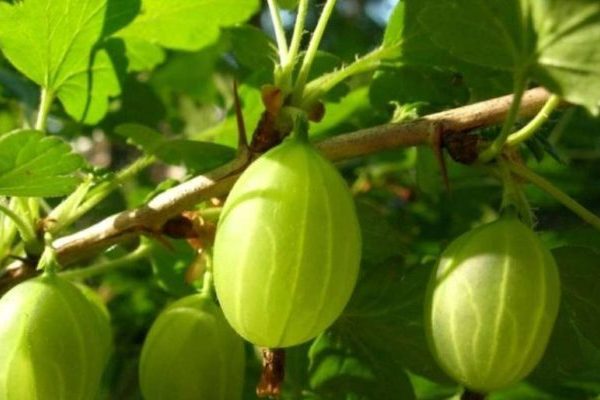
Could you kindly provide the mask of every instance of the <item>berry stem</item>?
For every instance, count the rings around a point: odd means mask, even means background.
[[[600,231],[600,217],[599,217],[584,207],[571,197],[555,186],[550,182],[541,176],[532,171],[525,166],[514,163],[510,163],[509,168],[513,173],[521,177],[535,185],[553,197],[574,213]]]

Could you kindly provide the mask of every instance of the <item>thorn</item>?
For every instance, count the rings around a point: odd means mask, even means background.
[[[450,186],[446,164],[443,152],[443,130],[440,124],[434,124],[432,128],[433,132],[431,136],[431,146],[438,164],[442,178],[445,189],[449,194],[450,190]]]
[[[241,107],[241,104],[238,91],[237,81],[234,78],[233,84],[234,104],[236,115],[236,119],[238,131],[238,152],[244,152],[248,150],[248,146],[245,123],[244,120]]]

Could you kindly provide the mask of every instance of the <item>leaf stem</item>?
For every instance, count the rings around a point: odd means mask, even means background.
[[[307,14],[308,8],[308,0],[300,0],[298,7],[298,11],[296,19],[292,38],[287,59],[287,63],[286,68],[289,64],[293,68],[294,63],[295,65],[295,60],[298,55],[305,26],[305,22]]]
[[[515,79],[513,99],[499,136],[494,140],[490,146],[480,153],[479,157],[479,161],[484,162],[488,162],[495,158],[501,151],[512,130],[518,114],[519,112],[521,102],[526,86],[526,81],[521,73],[517,73]]]
[[[10,218],[17,228],[23,240],[26,244],[31,243],[36,243],[37,239],[33,227],[24,219],[15,212],[1,202],[0,203],[0,211]]]
[[[562,191],[547,180],[526,167],[522,165],[514,163],[510,163],[509,168],[512,172],[532,183],[553,197],[578,216],[583,220],[600,230],[600,217],[599,217],[584,207],[574,199]]]
[[[292,83],[292,74],[298,58],[302,37],[304,33],[306,16],[307,16],[308,6],[309,0],[300,0],[298,7],[298,11],[295,22],[293,34],[288,53],[287,53],[285,61],[282,61],[279,81],[277,83],[281,87],[287,89],[291,89]]]
[[[151,155],[146,155],[139,158],[116,174],[115,178],[96,187],[90,191],[86,199],[79,208],[77,218],[85,213],[95,206],[123,183],[140,173],[144,169],[155,162],[155,157]]]
[[[346,79],[354,75],[371,71],[379,67],[382,59],[386,58],[388,53],[392,53],[394,49],[387,47],[380,47],[362,57],[357,59],[352,63],[340,69],[330,72],[315,79],[306,84],[302,101],[302,106],[308,106],[317,100],[337,85]]]
[[[535,134],[540,127],[546,122],[553,111],[557,108],[561,101],[560,97],[556,95],[552,95],[537,115],[525,126],[516,132],[510,135],[506,141],[506,146],[516,146],[525,141]]]
[[[147,243],[143,243],[137,247],[134,251],[120,258],[99,263],[89,267],[64,271],[59,273],[60,276],[64,278],[74,280],[79,279],[83,279],[102,274],[107,273],[125,266],[133,264],[136,261],[146,257],[150,253],[151,245]]]
[[[294,100],[295,100],[294,104],[299,104],[301,101],[305,85],[318,49],[326,27],[336,4],[336,0],[327,0],[319,19],[310,41],[299,72],[295,85]]]
[[[39,109],[35,125],[35,129],[41,131],[45,131],[46,129],[47,118],[54,98],[54,93],[50,90],[46,88],[42,88]]]
[[[272,22],[275,33],[278,49],[279,56],[281,65],[284,65],[286,62],[288,51],[287,42],[284,28],[281,19],[280,11],[278,6],[275,0],[268,0],[268,4],[270,12]]]

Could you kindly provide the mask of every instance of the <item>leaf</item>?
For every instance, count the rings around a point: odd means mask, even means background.
[[[498,69],[495,65],[491,67],[476,65],[457,58],[449,54],[446,47],[441,47],[433,42],[433,38],[426,26],[420,21],[420,15],[426,7],[439,5],[437,0],[406,0],[398,2],[390,18],[384,37],[384,45],[390,46],[399,44],[401,52],[400,59],[401,63],[394,68],[404,69],[406,65],[428,67],[448,72],[459,71],[454,80],[459,83],[463,78],[466,85],[471,91],[471,101],[476,101],[507,94],[513,90],[512,73]],[[423,73],[429,69],[424,68]],[[410,80],[404,82],[410,84]]]
[[[143,82],[131,73],[123,82],[123,93],[120,99],[120,107],[117,111],[109,113],[102,123],[102,127],[105,132],[113,132],[118,125],[126,123],[136,123],[145,126],[155,127],[160,126],[161,121],[164,121],[167,113],[163,99],[156,92],[149,82]]]
[[[215,70],[215,65],[219,57],[223,51],[222,46],[216,45],[207,47],[199,51],[191,53],[181,53],[173,55],[167,64],[163,65],[154,72],[150,81],[151,85],[157,93],[159,93],[165,103],[167,103],[182,94],[188,94],[194,99],[204,103],[208,103],[212,102],[217,91],[213,77]]]
[[[418,16],[435,43],[460,59],[483,66],[511,71],[519,74],[524,73],[573,103],[582,105],[596,115],[600,112],[600,48],[597,44],[600,40],[600,3],[594,0],[575,0],[571,1],[553,0],[444,0],[427,5]]]
[[[469,93],[466,87],[455,72],[438,68],[433,68],[409,66],[405,66],[391,71],[385,71],[377,74],[371,83],[370,94],[371,104],[379,108],[388,109],[393,101],[401,104],[408,103],[422,102],[438,108],[450,106],[456,107],[467,102]]]
[[[417,156],[415,168],[415,174],[417,186],[421,192],[430,196],[437,200],[439,198],[443,185],[443,179],[441,175],[440,166],[432,148],[428,147],[419,147],[415,150],[417,151]]]
[[[358,129],[366,123],[377,123],[382,121],[372,121],[374,114],[368,98],[368,87],[362,87],[360,88],[355,88],[346,96],[336,103],[326,103],[325,106],[326,111],[323,120],[316,124],[312,124],[310,130],[309,134],[311,138],[322,138],[345,132],[350,132]]]
[[[424,301],[425,290],[431,271],[431,265],[419,265],[412,267],[405,267],[396,259],[388,259],[385,263],[374,265],[367,265],[363,263],[361,276],[348,306],[334,326],[334,330],[350,347],[365,353],[362,357],[370,357],[377,353],[377,368],[397,371],[401,368],[408,368],[411,372],[442,382],[449,380],[438,367],[427,346],[423,323]]]
[[[164,62],[166,55],[164,50],[160,47],[145,40],[134,37],[126,37],[123,38],[125,45],[128,62],[128,71],[149,71],[153,69],[158,65]]]
[[[561,306],[558,318],[549,344],[542,360],[532,376],[532,381],[543,386],[552,388],[562,385],[586,387],[591,385],[600,391],[600,384],[597,378],[600,374],[600,339],[598,335],[600,331],[600,267],[597,261],[600,256],[598,252],[586,247],[566,246],[552,250],[559,267],[562,290]]]
[[[431,3],[436,4],[438,1],[430,0],[404,0],[399,1],[391,15],[384,34],[383,45],[388,47],[400,44],[401,50],[400,58],[404,63],[414,65],[426,65],[430,66],[439,65],[447,65],[452,59],[447,52],[434,44],[429,36],[429,32],[425,29],[417,18],[424,7]]]
[[[105,50],[98,50],[92,57],[92,61],[91,68],[72,73],[68,79],[60,85],[57,96],[64,106],[67,113],[76,119],[89,124],[95,124],[103,118],[108,109],[108,98],[120,94],[120,86],[111,60]]]
[[[587,247],[563,247],[554,250],[553,254],[560,268],[563,297],[562,301],[581,333],[596,346],[600,348],[600,311],[600,267],[598,263],[599,253]]]
[[[238,135],[236,117],[232,108],[228,113],[227,117],[216,125],[205,130],[194,136],[202,140],[210,140],[220,144],[232,147],[236,146]],[[249,130],[248,135],[252,134],[251,129],[257,126],[264,108],[261,98],[260,90],[249,85],[244,84],[239,86],[239,94],[241,101],[245,123]]]
[[[195,292],[194,286],[186,282],[186,273],[188,269],[194,261],[196,253],[185,241],[168,239],[168,242],[172,249],[168,249],[163,245],[159,243],[152,244],[152,249],[149,257],[154,276],[160,286],[172,295],[178,297],[184,296]]]
[[[106,113],[109,97],[119,94],[120,88],[111,60],[105,50],[101,48],[103,38],[126,24],[137,13],[137,3],[133,0],[88,0],[75,4],[68,0],[28,0],[12,5],[0,2],[0,48],[13,65],[29,78],[58,97],[70,115],[86,123],[95,123]]]
[[[573,103],[582,105],[596,115],[600,112],[600,45],[600,2],[593,0],[547,0],[543,2],[536,0],[528,0],[534,10],[534,14],[538,37],[537,60],[533,73],[536,79],[551,90]]]
[[[525,21],[527,17],[523,12],[519,0],[443,0],[431,3],[419,15],[419,19],[430,34],[433,41],[453,55],[463,60],[476,64],[498,69],[514,70],[524,66],[528,58],[534,52],[534,45],[527,25],[523,26],[521,21]]]
[[[166,48],[190,51],[198,50],[215,42],[219,35],[219,29],[223,27],[232,26],[246,20],[258,10],[259,0],[182,0],[175,2],[168,2],[161,0],[142,0],[142,11],[132,23],[118,33],[119,36],[126,38],[133,37]]]
[[[237,60],[241,64],[251,69],[266,68],[272,69],[274,65],[274,61],[277,56],[273,42],[264,32],[257,28],[250,25],[245,25],[238,27],[233,27],[225,30],[231,44],[231,49]]]
[[[359,351],[360,347],[349,347],[347,343],[333,332],[326,332],[318,337],[313,343],[309,351],[310,365],[310,385],[313,390],[318,393],[320,398],[336,400],[345,399],[404,399],[409,400],[415,398],[410,382],[407,376],[393,360],[385,353],[374,355]]]
[[[171,139],[165,138],[159,133],[151,129],[141,125],[135,124],[124,124],[116,128],[117,133],[127,138],[135,145],[139,147],[148,154],[152,154],[168,164],[177,165],[183,164],[194,173],[200,173],[218,166],[234,158],[236,153],[233,148],[214,143],[182,139]]]
[[[387,221],[385,214],[373,205],[359,200],[356,204],[361,230],[362,244],[362,261],[371,264],[378,264],[392,258],[397,260],[403,255],[407,253],[402,235]]]
[[[211,142],[203,142],[191,140],[176,139],[166,141],[157,149],[156,154],[160,159],[172,165],[183,164],[194,173],[200,173],[210,170],[231,160],[235,157],[235,149]]]
[[[9,196],[54,197],[68,194],[74,190],[80,180],[75,174],[84,164],[83,158],[77,154],[73,153],[69,145],[58,138],[45,136],[42,132],[30,130],[20,130],[0,136],[0,195]]]

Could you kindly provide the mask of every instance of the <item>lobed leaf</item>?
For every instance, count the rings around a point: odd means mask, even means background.
[[[92,124],[98,122],[107,111],[109,97],[119,94],[120,88],[112,62],[102,44],[104,38],[126,24],[136,14],[138,9],[135,0],[86,0],[75,3],[69,0],[28,0],[14,4],[0,3],[0,48],[6,57],[18,70],[39,85],[58,96],[68,113],[73,117],[86,123]]]
[[[20,130],[0,136],[0,195],[9,196],[53,197],[65,195],[73,191],[80,180],[75,174],[84,164],[83,158],[77,154],[73,153],[69,145],[57,137],[46,137],[42,132],[31,130]]]

